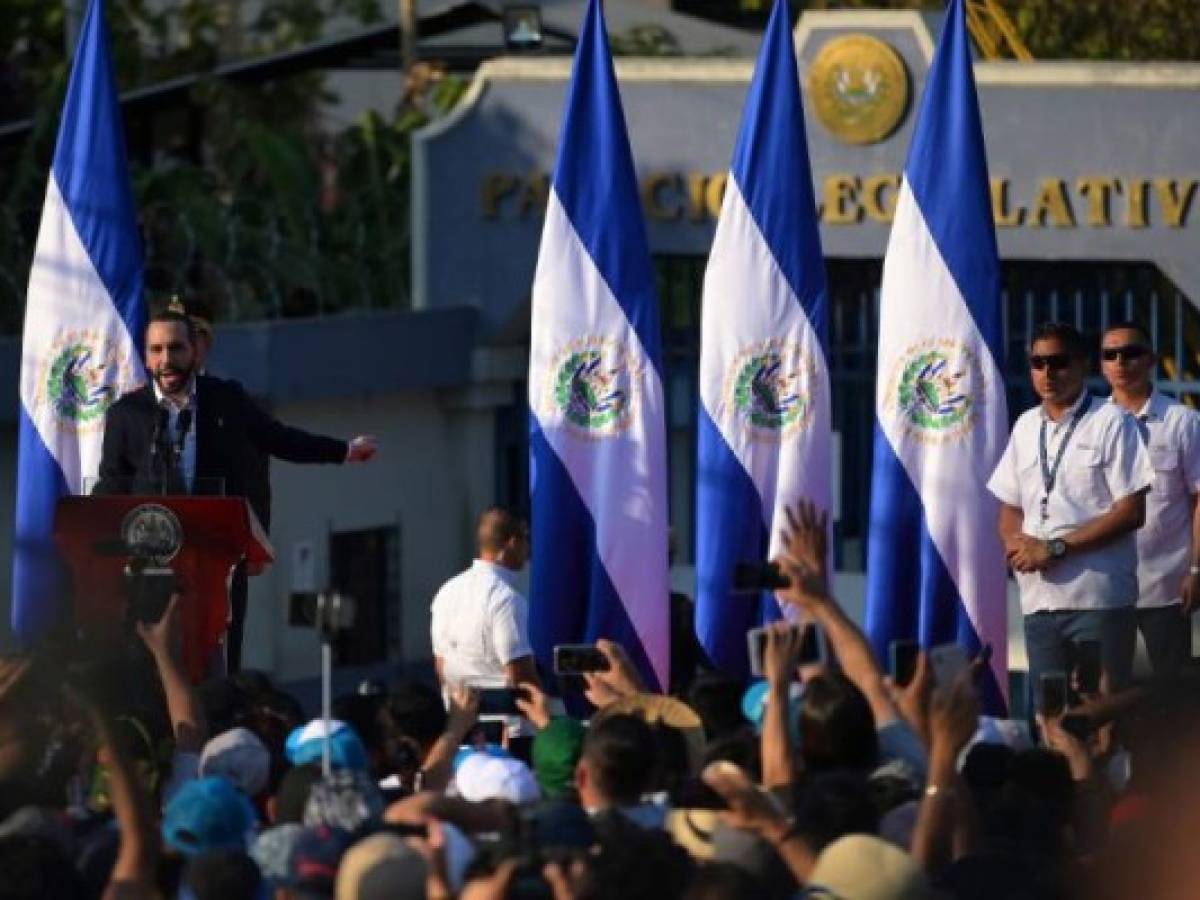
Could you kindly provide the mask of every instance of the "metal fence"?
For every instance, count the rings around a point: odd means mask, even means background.
[[[1011,420],[1036,402],[1029,382],[1026,360],[1029,335],[1040,322],[1069,321],[1098,342],[1100,333],[1111,321],[1134,320],[1146,327],[1161,355],[1159,386],[1193,406],[1200,406],[1200,311],[1151,263],[1008,261],[1002,262],[1002,291],[1007,399]],[[827,259],[830,307],[830,359],[833,428],[840,436],[839,473],[840,507],[837,525],[837,561],[842,570],[859,571],[864,565],[870,500],[879,290],[883,263],[877,259]],[[665,257],[657,259],[668,386],[667,392],[672,478],[671,511],[682,549],[691,546],[694,518],[694,469],[696,382],[699,348],[699,321],[704,259],[691,257]],[[1094,387],[1103,394],[1108,389],[1097,375]]]
[[[145,283],[149,295],[201,294],[220,321],[244,321],[330,314],[357,309],[409,306],[410,261],[406,198],[398,197],[386,232],[378,226],[379,199],[342,192],[337,217],[321,216],[316,209],[283,213],[251,197],[239,197],[213,214],[214,205],[205,204],[201,213],[159,202],[149,203],[138,213],[145,257]],[[0,208],[0,333],[18,333],[23,322],[26,287],[41,210],[16,210]]]

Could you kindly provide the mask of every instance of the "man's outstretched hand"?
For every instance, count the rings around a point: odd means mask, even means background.
[[[348,463],[368,461],[378,452],[378,441],[373,435],[358,435],[349,442],[346,459]]]

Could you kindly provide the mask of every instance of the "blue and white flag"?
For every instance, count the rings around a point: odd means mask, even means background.
[[[1002,362],[1002,322],[998,260],[983,136],[963,2],[952,0],[926,86],[904,175],[886,257],[881,292],[870,540],[868,553],[867,630],[880,658],[893,638],[917,638],[924,647],[956,641],[973,654],[984,642],[992,645],[991,673],[983,695],[992,711],[1001,709],[1006,691],[1006,576],[1003,550],[997,534],[997,502],[984,487],[1005,447],[1008,429]]]
[[[140,351],[144,314],[142,253],[127,170],[124,137],[110,53],[103,0],[92,0],[82,27],[61,120],[28,287],[21,370],[13,578],[12,627],[20,639],[33,640],[55,621],[61,609],[63,588],[51,537],[55,507],[60,496],[79,493],[98,471],[105,411],[118,396],[142,383],[144,375]]]
[[[668,618],[667,481],[662,366],[655,281],[625,124],[599,0],[590,0],[578,42],[533,288],[529,387],[533,537],[530,634],[539,662],[549,667],[553,645],[605,637],[623,644],[650,683],[665,689],[668,682]]]
[[[698,636],[713,662],[724,671],[742,675],[748,672],[746,630],[781,614],[773,595],[740,596],[730,592],[736,562],[761,562],[777,551],[786,507],[805,497],[824,510],[830,509],[830,392],[825,350],[827,309],[826,286],[797,71],[786,0],[777,0],[767,29],[746,104],[704,283],[701,339],[696,552]]]

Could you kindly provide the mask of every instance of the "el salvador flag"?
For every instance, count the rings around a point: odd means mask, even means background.
[[[1008,423],[1001,365],[1002,335],[999,269],[983,137],[963,1],[951,0],[944,31],[930,70],[905,171],[885,261],[881,293],[866,623],[875,651],[882,658],[892,638],[917,638],[924,647],[955,641],[974,654],[984,642],[992,644],[991,675],[984,687],[984,703],[993,713],[1003,709],[1006,692],[1006,577],[1003,550],[997,534],[997,503],[984,486],[1005,447]]]
[[[796,63],[785,0],[776,0],[749,92],[704,283],[701,335],[696,554],[698,636],[713,662],[721,669],[742,676],[748,672],[746,630],[781,614],[773,595],[748,597],[730,594],[737,561],[761,562],[778,551],[785,507],[805,497],[826,511],[830,506],[830,396],[826,352],[827,295]]]
[[[21,369],[13,580],[12,627],[20,640],[32,641],[54,623],[61,612],[64,585],[51,537],[56,503],[62,495],[81,493],[98,471],[105,411],[116,398],[145,380],[139,349],[144,318],[142,253],[127,170],[125,147],[102,0],[91,1],[82,27],[60,125],[28,287]]]
[[[662,366],[655,283],[633,165],[600,0],[590,0],[575,56],[533,288],[529,385],[533,540],[530,635],[539,662],[549,668],[553,645],[605,637],[623,644],[650,684],[665,688],[668,683],[667,485]]]

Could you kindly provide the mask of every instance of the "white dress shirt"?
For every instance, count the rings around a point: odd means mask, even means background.
[[[163,437],[174,447],[178,445],[178,427],[179,415],[183,408],[191,409],[191,423],[184,438],[180,460],[180,469],[184,484],[189,493],[194,490],[197,448],[196,429],[198,406],[196,392],[196,380],[192,377],[185,402],[180,403],[163,393],[156,381],[151,381],[157,404],[168,410],[168,434]]]
[[[1023,533],[1045,540],[1065,536],[1077,528],[1109,511],[1114,502],[1151,486],[1154,478],[1148,455],[1142,444],[1135,419],[1121,408],[1085,392],[1057,423],[1049,418],[1041,405],[1025,412],[1018,418],[1003,456],[988,483],[988,489],[1002,502],[1023,510]],[[1135,537],[1132,532],[1090,552],[1070,552],[1044,572],[1016,573],[1024,615],[1047,610],[1081,610],[1133,606],[1138,596],[1136,573],[1137,561]],[[1046,494],[1039,452],[1039,433],[1045,423],[1048,466],[1052,466],[1073,419],[1083,403],[1088,403],[1066,447],[1042,516],[1042,502]]]
[[[527,636],[528,607],[526,599],[515,588],[515,573],[498,564],[476,559],[469,569],[446,582],[433,599],[431,614],[431,634],[433,651],[443,662],[443,679],[445,683],[504,684],[506,675],[504,666],[519,658],[533,655]]]
[[[1137,532],[1139,608],[1163,607],[1181,602],[1181,584],[1192,562],[1193,516],[1193,499],[1200,490],[1200,414],[1155,390],[1136,416],[1154,471],[1153,486],[1146,499],[1146,525]]]

